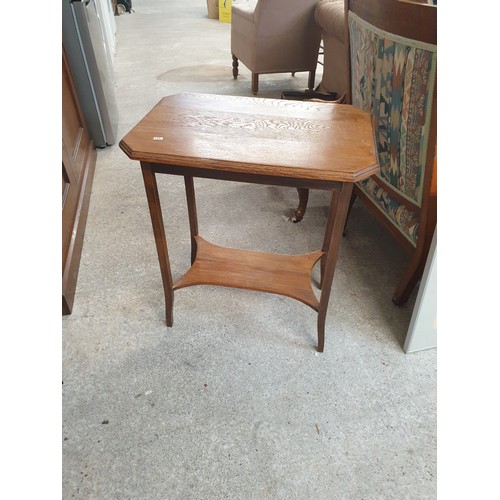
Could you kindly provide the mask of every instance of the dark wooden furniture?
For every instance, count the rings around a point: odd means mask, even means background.
[[[394,98],[390,92],[373,96],[371,112],[379,128],[375,129],[375,137],[384,136],[377,144],[381,169],[380,175],[373,175],[370,189],[363,183],[355,183],[351,207],[357,197],[391,233],[410,254],[409,263],[394,292],[392,300],[397,305],[405,304],[422,275],[437,221],[437,170],[436,159],[437,137],[436,129],[437,93],[435,67],[429,64],[428,69],[412,76],[407,68],[413,69],[415,55],[411,50],[412,43],[423,48],[426,44],[435,47],[437,43],[437,8],[426,1],[378,0],[346,0],[345,7],[346,58],[349,70],[347,102],[360,107],[360,103],[353,99],[353,91],[359,94],[360,74],[363,70],[358,67],[357,80],[353,73],[353,67],[364,54],[352,54],[352,35],[348,27],[349,12],[370,25],[370,29],[381,30],[390,39],[396,39],[393,35],[412,40],[406,47],[407,61],[398,53],[398,63],[392,61],[392,53],[387,55],[384,64],[374,60],[364,64],[364,69],[369,68],[371,73],[362,75],[365,81],[393,79],[395,83],[386,88],[396,87],[404,78],[405,84],[399,87]],[[300,221],[305,214],[308,195],[303,191],[299,196],[299,205],[295,213],[295,221]],[[406,186],[411,183],[417,184],[419,195],[409,195]],[[394,128],[387,132],[395,120],[406,121],[399,131]],[[410,159],[419,168],[410,174]],[[411,232],[402,228],[412,220],[413,226]],[[358,45],[369,51],[367,39]],[[409,104],[412,99],[407,96],[423,92]],[[425,122],[420,131],[410,134],[410,125],[415,132]],[[433,89],[431,97],[425,94],[426,89]],[[372,85],[370,89],[380,91],[378,86]],[[418,55],[419,65],[425,59]],[[404,98],[398,95],[404,87]],[[378,107],[377,100],[384,103]],[[365,88],[362,93],[371,92]],[[392,208],[398,204],[397,210]]]
[[[88,133],[84,118],[79,105],[65,51],[63,46],[62,53],[62,314],[70,314],[72,310],[82,248],[91,190],[96,161],[96,152]]]
[[[318,312],[318,351],[323,352],[325,319],[334,271],[353,183],[378,171],[371,139],[372,130],[369,115],[353,106],[187,93],[164,97],[122,140],[119,145],[129,158],[140,161],[155,238],[165,294],[167,326],[173,326],[173,305],[174,291],[192,285],[207,284],[242,288],[280,294],[297,299]],[[193,177],[199,177],[255,183],[330,190],[333,194],[322,249],[311,253],[291,256],[223,248],[207,242],[199,236]],[[192,242],[191,267],[183,277],[173,282],[156,179],[157,174],[184,175]],[[311,287],[310,273],[315,263],[321,259],[321,295],[318,301]]]

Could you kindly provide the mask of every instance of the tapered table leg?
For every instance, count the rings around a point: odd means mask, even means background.
[[[324,351],[325,334],[325,321],[333,278],[346,218],[349,206],[349,202],[353,187],[353,183],[344,183],[339,190],[333,190],[332,196],[323,249],[326,253],[322,260],[321,273],[321,292],[317,323],[318,333],[318,344],[317,349],[320,353]]]
[[[238,68],[239,65],[238,60],[233,54],[232,57],[232,66],[233,78],[236,79],[239,73]]]
[[[173,285],[166,238],[155,174],[151,169],[151,164],[145,162],[141,162],[141,166],[149,208],[153,229],[157,251],[161,272],[165,298],[166,314],[166,322],[169,327],[173,326],[173,304],[174,300]]]
[[[320,279],[319,288],[323,289],[324,278],[329,247],[330,245],[333,228],[338,201],[338,195],[339,191],[336,190],[332,192],[332,196],[330,205],[328,218],[323,241],[322,250],[324,253],[323,257],[320,263]]]
[[[193,176],[184,176],[186,194],[191,238],[191,264],[193,264],[195,260],[197,252],[197,245],[196,238],[199,234],[198,229],[198,223],[196,206]]]

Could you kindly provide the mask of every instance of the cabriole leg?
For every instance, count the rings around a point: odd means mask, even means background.
[[[309,189],[303,188],[297,188],[299,199],[299,204],[297,208],[294,213],[294,216],[292,220],[295,223],[300,222],[303,218],[305,214],[307,206],[309,194]]]

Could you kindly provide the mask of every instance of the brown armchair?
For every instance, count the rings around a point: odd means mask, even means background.
[[[241,61],[252,73],[252,91],[254,95],[258,92],[259,74],[265,74],[309,71],[308,88],[313,89],[318,58],[320,39],[320,29],[314,18],[314,7],[318,0],[249,0],[232,4],[231,37],[231,49],[233,60],[233,75],[236,79],[238,75],[238,62]]]

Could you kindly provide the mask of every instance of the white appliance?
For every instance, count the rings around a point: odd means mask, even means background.
[[[107,47],[109,47],[110,59],[110,63],[114,70],[114,59],[116,43],[116,23],[115,21],[111,3],[111,0],[96,0],[97,11],[102,22],[103,29]]]
[[[63,42],[68,58],[80,104],[86,120],[90,135],[96,147],[102,148],[114,144],[116,140],[118,124],[118,111],[115,92],[114,63],[114,43],[116,30],[113,26],[114,18],[111,22],[107,5],[108,0],[62,0],[62,28]]]

